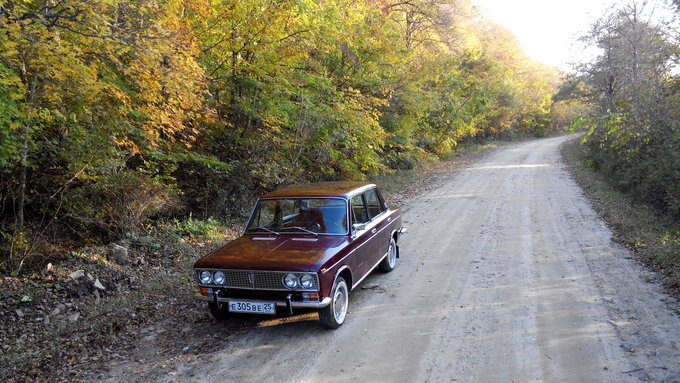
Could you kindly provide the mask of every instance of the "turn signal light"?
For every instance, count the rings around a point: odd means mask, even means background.
[[[200,294],[203,296],[207,296],[208,294],[208,289],[205,287],[200,287]]]
[[[318,301],[319,299],[319,293],[313,293],[303,292],[302,294],[303,300],[308,301]]]

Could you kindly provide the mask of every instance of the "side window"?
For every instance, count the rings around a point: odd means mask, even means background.
[[[361,194],[356,196],[351,199],[351,205],[353,216],[353,223],[358,224],[365,223],[369,221],[367,210],[362,196]]]
[[[383,211],[388,210],[388,206],[387,203],[386,203],[381,191],[377,189],[375,189]]]
[[[378,215],[385,210],[385,207],[378,195],[375,189],[365,192],[366,205],[367,204],[369,215],[371,219]]]

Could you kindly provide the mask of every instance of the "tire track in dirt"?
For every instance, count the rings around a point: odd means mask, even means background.
[[[223,337],[215,334],[222,347],[190,363],[179,360],[168,375],[146,373],[142,380],[113,369],[109,381],[224,382],[448,382],[452,381],[485,382],[595,381],[599,382],[680,381],[680,319],[667,307],[678,303],[664,295],[659,286],[641,280],[649,272],[632,262],[628,251],[610,240],[611,231],[599,220],[563,167],[557,150],[567,136],[513,144],[492,151],[468,166],[442,176],[433,188],[410,200],[404,208],[404,220],[409,232],[400,241],[401,256],[396,269],[388,274],[374,273],[363,284],[378,284],[378,288],[353,290],[347,322],[338,331],[323,330],[315,321],[314,314],[292,318],[255,321],[254,325]]]

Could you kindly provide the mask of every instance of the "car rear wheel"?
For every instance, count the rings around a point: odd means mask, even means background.
[[[226,320],[228,316],[228,310],[226,304],[217,303],[213,302],[209,302],[211,303],[208,303],[208,307],[211,315],[212,315],[215,320],[220,321]]]
[[[347,313],[349,300],[348,302],[349,289],[343,277],[338,277],[335,282],[331,294],[331,303],[319,312],[319,317],[320,321],[325,327],[334,329],[339,327],[344,323]]]
[[[379,265],[379,269],[383,272],[389,272],[393,270],[396,266],[397,252],[397,246],[394,238],[391,238],[387,253],[385,257]]]

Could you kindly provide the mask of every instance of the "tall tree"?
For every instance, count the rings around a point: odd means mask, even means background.
[[[591,158],[595,166],[605,171],[617,186],[632,192],[636,197],[666,211],[676,214],[680,211],[680,196],[677,191],[680,186],[680,175],[677,170],[680,137],[677,102],[677,90],[673,89],[677,79],[673,77],[678,43],[676,39],[677,19],[664,17],[672,14],[665,2],[631,1],[611,11],[594,24],[589,34],[583,38],[585,42],[600,49],[600,55],[580,67],[583,81],[590,87],[590,99],[598,113],[589,120],[587,138]]]

